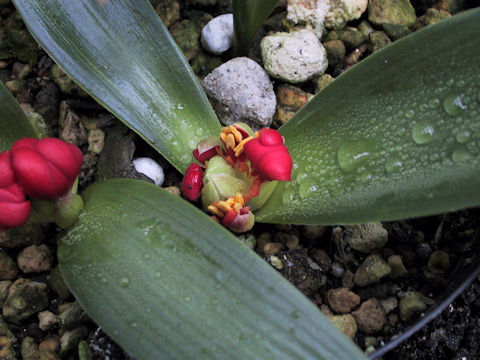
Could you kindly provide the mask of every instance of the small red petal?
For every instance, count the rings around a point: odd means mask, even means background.
[[[191,201],[196,201],[200,196],[203,185],[202,180],[203,182],[203,172],[201,167],[197,163],[192,163],[187,169],[184,177],[182,183],[182,193],[184,197]]]
[[[292,160],[288,152],[282,151],[272,151],[265,154],[258,165],[259,173],[264,176],[268,180],[272,181],[274,180],[287,181],[291,180]]]
[[[211,148],[202,152],[203,153],[199,153],[198,149],[193,150],[193,155],[197,160],[203,164],[208,160],[214,156],[217,155],[217,147],[215,146]]]
[[[222,219],[222,225],[227,226],[231,225],[231,224],[235,219],[238,215],[235,211],[235,210],[232,209],[228,211]]]
[[[30,202],[28,201],[17,203],[16,201],[15,203],[5,202],[0,202],[0,228],[6,229],[8,228],[21,226],[27,221],[30,214]]]
[[[15,181],[15,174],[12,165],[10,152],[6,151],[4,151],[0,153],[0,188],[8,186],[14,183]]]
[[[284,140],[283,139],[283,138],[279,132],[273,129],[270,129],[266,128],[268,129],[263,129],[259,131],[259,139],[261,144],[266,146],[270,146],[283,145]]]
[[[8,202],[17,203],[25,201],[25,195],[18,184],[13,184],[4,188],[0,188],[0,202]]]

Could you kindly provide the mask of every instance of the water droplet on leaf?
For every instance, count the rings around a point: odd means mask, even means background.
[[[418,144],[424,144],[428,143],[433,140],[436,134],[435,128],[434,127],[432,123],[428,122],[423,122],[416,124],[413,129],[412,136],[414,141]]]

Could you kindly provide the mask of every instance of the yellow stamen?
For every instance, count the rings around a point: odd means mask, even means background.
[[[223,143],[226,143],[227,139],[227,135],[223,130],[220,135],[220,137]]]
[[[243,194],[238,193],[237,195],[236,193],[235,199],[235,203],[237,203],[241,205],[242,206],[244,206],[244,199],[242,195]]]
[[[234,135],[230,133],[230,134],[227,135],[226,146],[228,148],[234,148],[235,146],[235,139]]]
[[[223,217],[224,215],[224,213],[219,210],[215,205],[212,204],[208,206],[208,210],[215,215],[219,217]]]
[[[234,127],[233,128],[232,132],[238,144],[239,143],[241,142],[243,137],[239,130]]]
[[[224,201],[219,201],[217,205],[217,208],[221,210],[222,212],[227,213],[233,208],[226,202]]]
[[[247,142],[253,139],[253,137],[248,137],[243,140],[234,148],[235,156],[237,157],[243,152],[244,146]]]

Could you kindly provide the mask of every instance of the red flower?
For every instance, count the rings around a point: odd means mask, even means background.
[[[259,132],[257,137],[247,142],[244,146],[244,150],[246,157],[250,162],[254,170],[265,179],[271,181],[276,180],[287,181],[291,179],[292,159],[286,147],[285,148],[283,137],[276,130],[270,129],[262,129]]]
[[[15,142],[11,149],[12,164],[14,169],[17,181],[26,193],[33,198],[45,200],[55,200],[67,194],[71,188],[81,168],[83,159],[80,149],[73,145],[56,138],[46,138],[39,140],[32,138],[25,138]]]
[[[187,199],[191,201],[196,201],[200,196],[203,185],[202,181],[203,179],[203,172],[201,166],[193,162],[186,170],[184,178],[182,182],[182,190],[183,196]]]
[[[21,226],[27,221],[30,214],[30,202],[25,200],[25,195],[19,186],[15,182],[15,175],[12,166],[10,153],[5,151],[0,154],[0,231],[3,231],[9,228]]]

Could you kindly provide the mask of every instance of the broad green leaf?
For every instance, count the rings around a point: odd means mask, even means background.
[[[192,205],[162,189],[141,181],[119,179],[93,185],[84,192],[85,207],[76,224],[59,239],[58,257],[61,270],[65,280],[79,302],[96,322],[116,341],[136,359],[365,359],[361,351],[348,339],[336,330],[314,305],[260,258],[226,230]]]
[[[256,33],[273,10],[278,2],[278,0],[233,0],[232,4],[234,19],[234,28],[235,32],[234,47],[236,56],[247,55],[252,41]]]
[[[280,184],[266,205],[256,213],[256,219],[264,222],[313,223],[325,224],[366,222],[376,220],[390,220],[445,212],[480,204],[480,39],[480,8],[457,16],[417,32],[370,56],[330,84],[281,129],[294,160],[293,182]]]
[[[183,55],[147,0],[124,0],[120,1],[102,0],[15,0],[14,3],[34,37],[65,72],[98,101],[154,147],[181,171],[185,170],[193,158],[191,152],[198,141],[210,135],[218,134],[220,125],[200,85]]]
[[[20,107],[14,98],[1,81],[0,82],[0,152],[4,150],[8,150],[17,139],[28,137],[32,137],[36,138],[37,136],[31,124],[27,118],[24,112]]]

